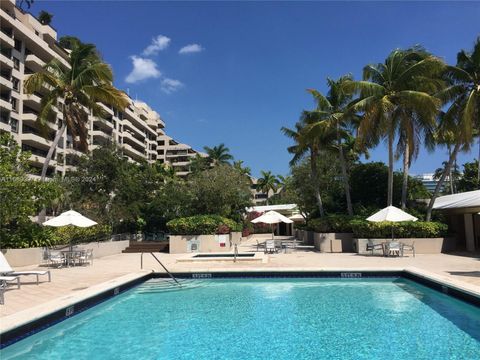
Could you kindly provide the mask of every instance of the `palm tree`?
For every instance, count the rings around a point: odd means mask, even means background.
[[[243,166],[244,161],[242,160],[238,160],[240,161],[234,161],[233,166],[236,169],[243,175],[248,176],[250,179],[251,175],[251,168],[247,166]]]
[[[216,167],[216,165],[225,164],[230,164],[230,161],[233,160],[233,156],[229,153],[230,149],[226,147],[224,143],[222,143],[217,146],[215,146],[212,148],[205,146],[204,149],[207,153],[210,160]]]
[[[313,96],[317,104],[317,111],[320,115],[320,121],[310,126],[313,131],[316,127],[323,126],[329,127],[335,131],[336,139],[336,143],[333,150],[338,151],[347,206],[347,211],[350,216],[354,215],[351,198],[349,181],[343,143],[345,139],[351,135],[349,130],[358,118],[351,110],[348,106],[353,96],[346,92],[344,85],[346,81],[353,81],[352,75],[345,75],[335,81],[327,77],[327,82],[329,89],[327,96],[322,95],[321,93],[313,89],[308,90]]]
[[[44,65],[43,70],[30,76],[25,80],[24,89],[27,94],[32,94],[46,87],[49,91],[42,97],[40,110],[37,120],[41,128],[45,128],[48,120],[57,117],[55,108],[59,109],[63,115],[60,128],[57,132],[48,152],[41,173],[41,181],[45,179],[48,167],[51,159],[60,139],[67,129],[72,135],[74,143],[79,150],[88,150],[88,109],[92,110],[92,115],[99,117],[104,117],[105,113],[97,103],[98,101],[122,110],[128,105],[128,99],[124,93],[112,86],[113,76],[110,66],[102,62],[98,56],[94,45],[78,43],[72,50],[69,57],[69,68],[65,67],[57,58]]]
[[[442,175],[437,183],[436,187],[427,209],[427,221],[431,220],[431,214],[435,200],[452,166],[456,160],[457,155],[460,150],[469,150],[475,135],[479,132],[480,112],[480,37],[476,39],[472,53],[462,50],[457,55],[457,62],[456,66],[448,66],[444,74],[448,84],[446,88],[438,94],[439,98],[446,103],[450,103],[449,107],[441,119],[439,130],[440,134],[451,132],[455,134],[453,147],[447,164]]]
[[[365,146],[370,146],[378,144],[380,140],[386,138],[388,145],[388,186],[387,205],[392,205],[393,197],[394,140],[398,133],[403,134],[404,149],[404,171],[407,175],[407,179],[414,139],[418,135],[420,128],[426,124],[431,127],[434,123],[440,106],[439,100],[432,95],[432,89],[440,87],[436,76],[444,66],[443,62],[429,54],[421,48],[416,47],[406,50],[393,50],[383,63],[368,65],[363,69],[363,81],[346,81],[346,89],[353,90],[360,93],[360,99],[352,104],[352,110],[364,113],[358,128],[358,141]],[[404,189],[406,195],[406,182]],[[407,120],[410,116],[413,120]]]
[[[309,126],[319,121],[319,116],[318,112],[312,111],[303,111],[300,120],[295,125],[295,130],[283,127],[281,129],[283,133],[294,141],[294,144],[287,149],[289,153],[293,154],[293,158],[290,162],[291,166],[295,165],[308,154],[309,155],[310,169],[310,174],[313,184],[315,197],[320,216],[323,217],[325,214],[323,203],[319,187],[317,163],[320,150],[319,136],[312,136],[311,132],[306,131]]]
[[[278,188],[278,180],[274,174],[270,171],[261,171],[261,176],[257,181],[257,189],[261,191],[266,194],[267,194],[267,198],[266,200],[268,206],[268,196],[270,192],[271,191],[276,192]]]

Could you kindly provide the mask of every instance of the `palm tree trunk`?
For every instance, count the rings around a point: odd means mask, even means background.
[[[350,192],[349,181],[346,166],[346,162],[341,141],[338,135],[338,125],[337,128],[337,135],[339,151],[339,157],[341,168],[344,187],[345,195],[346,196],[347,208],[348,215],[353,216],[353,211]]]
[[[451,167],[448,174],[449,178],[450,194],[452,194],[454,193],[453,178],[452,174],[452,170]],[[448,150],[449,160],[451,156],[451,147],[452,146],[448,145]]]
[[[393,168],[394,164],[393,155],[393,138],[394,136],[392,128],[389,132],[388,137],[388,153],[389,151],[388,158],[388,177],[387,198],[387,206],[391,206],[393,202]]]
[[[407,197],[408,184],[408,180],[410,160],[409,148],[408,139],[406,145],[405,143],[405,148],[403,158],[403,179],[402,186],[401,203],[401,207],[404,211],[406,209]]]
[[[66,121],[63,121],[62,124],[61,128],[57,131],[56,135],[50,147],[43,165],[41,175],[41,180],[39,181],[45,181],[46,176],[48,169],[49,164],[53,156],[53,154],[57,146],[60,139],[63,135],[66,129]],[[41,224],[45,222],[46,214],[46,208],[42,208],[38,216],[38,223]]]
[[[44,181],[47,173],[48,167],[54,152],[56,149],[59,141],[65,131],[66,127],[66,122],[64,121],[63,120],[61,128],[57,131],[56,135],[51,145],[47,154],[46,159],[43,165],[41,175],[41,181]]]
[[[320,217],[324,217],[325,213],[324,212],[323,203],[320,192],[318,181],[317,165],[316,160],[317,157],[315,152],[312,148],[311,151],[310,162],[311,172],[311,176],[314,188],[315,196],[320,215]]]
[[[431,199],[427,208],[426,221],[430,221],[431,219],[431,215],[434,203],[443,185],[444,181],[452,166],[452,165],[456,159],[457,154],[460,148],[460,144],[458,143],[457,143],[454,148],[450,155],[449,160],[439,180],[438,181]]]
[[[479,138],[479,155],[477,159],[478,163],[477,172],[477,186],[480,190],[480,136]]]

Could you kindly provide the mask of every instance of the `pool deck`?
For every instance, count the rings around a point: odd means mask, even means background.
[[[186,254],[155,254],[171,272],[213,272],[236,271],[240,272],[259,271],[387,271],[399,271],[406,270],[450,285],[480,296],[480,254],[419,254],[414,259],[411,255],[401,258],[386,258],[378,256],[365,256],[349,253],[318,253],[307,247],[293,253],[268,255],[268,262],[237,262],[239,263],[214,261],[194,263],[190,262],[177,262],[177,258],[184,258]],[[91,266],[51,269],[52,282],[42,282],[37,286],[34,277],[22,277],[21,289],[11,286],[5,293],[5,305],[0,305],[0,333],[74,303],[98,293],[146,275],[152,271],[165,272],[150,254],[144,254],[143,270],[140,266],[140,254],[119,254],[96,259]],[[240,246],[239,252],[256,251],[256,247],[251,240]],[[31,266],[14,269],[19,271],[40,268]]]

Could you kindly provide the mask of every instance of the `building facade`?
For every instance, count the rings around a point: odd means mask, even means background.
[[[41,24],[35,17],[17,8],[14,0],[1,0],[0,5],[0,131],[12,134],[22,150],[31,152],[30,163],[32,167],[32,176],[37,177],[40,173],[49,149],[62,120],[62,113],[58,111],[56,118],[48,122],[47,131],[41,131],[37,122],[42,97],[49,91],[46,87],[34,94],[28,95],[24,93],[23,84],[26,77],[42,69],[45,64],[55,58],[68,68],[68,50],[63,49],[58,43],[56,30],[50,26]],[[100,103],[108,116],[102,119],[90,115],[88,123],[88,152],[106,144],[116,144],[125,158],[132,162],[146,161],[152,163],[158,160],[172,165],[181,177],[189,172],[189,159],[198,153],[187,145],[178,143],[164,133],[165,124],[157,112],[150,108],[145,102],[131,100],[125,111],[120,112]],[[51,177],[57,174],[63,174],[74,167],[76,158],[83,154],[76,149],[71,134],[67,131],[59,143],[48,168],[47,176]]]

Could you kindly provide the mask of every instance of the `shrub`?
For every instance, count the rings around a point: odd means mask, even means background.
[[[351,225],[355,237],[360,238],[390,238],[392,235],[392,227],[395,238],[428,238],[443,237],[447,235],[448,229],[448,225],[438,222],[423,222],[419,221],[415,222],[400,222],[396,223],[388,222],[370,222],[363,220],[352,220]]]
[[[69,244],[70,242],[74,243],[98,241],[102,241],[109,240],[111,232],[111,228],[107,225],[98,225],[88,228],[81,228],[70,226],[57,228],[49,227],[45,227],[33,222],[28,222],[2,230],[0,234],[1,240],[1,248],[21,248],[40,247]]]
[[[242,231],[241,225],[230,219],[217,215],[199,215],[197,216],[185,217],[172,220],[167,223],[167,226],[171,234],[178,235],[199,235],[224,234],[233,231]]]
[[[360,220],[360,217],[355,217],[343,215],[329,215],[322,218],[318,218],[312,219],[307,222],[307,229],[319,233],[334,233],[332,232],[341,233],[349,233],[353,232],[351,222],[354,220]]]

